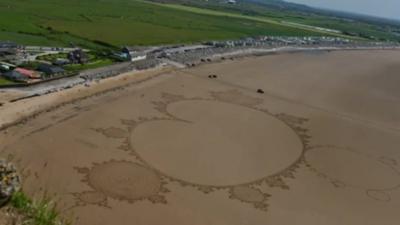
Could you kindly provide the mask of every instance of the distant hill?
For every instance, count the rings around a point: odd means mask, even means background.
[[[244,2],[248,2],[262,5],[270,7],[274,7],[275,9],[290,10],[291,10],[312,11],[313,9],[312,8],[302,4],[292,3],[280,0],[243,0]]]
[[[322,9],[316,8],[301,4],[289,2],[281,0],[242,0],[243,2],[247,2],[260,5],[260,6],[264,6],[271,9],[277,9],[282,10],[293,11],[299,13],[311,13],[323,16],[333,17],[345,19],[355,20],[362,21],[368,23],[386,26],[384,25],[400,26],[400,21],[398,20],[383,18],[355,13],[345,12],[334,10]]]
[[[366,15],[354,13],[345,12],[334,10],[321,9],[312,7],[302,4],[295,3],[282,0],[237,0],[237,5],[227,5],[227,0],[207,0],[209,1],[201,0],[152,0],[157,2],[174,3],[196,5],[200,6],[201,5],[205,6],[206,4],[213,5],[224,5],[225,3],[225,8],[237,8],[237,10],[250,10],[248,11],[254,10],[255,13],[261,11],[261,9],[267,11],[271,10],[290,11],[294,13],[312,13],[324,16],[339,17],[339,18],[359,20],[366,22],[373,23],[397,26],[400,26],[400,20],[394,20]],[[253,5],[260,7],[257,11]],[[242,6],[247,6],[247,8],[243,8]]]

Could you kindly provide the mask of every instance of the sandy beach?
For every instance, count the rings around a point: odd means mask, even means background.
[[[58,201],[58,208],[64,217],[79,225],[132,225],[189,224],[198,225],[291,224],[318,225],[397,225],[400,218],[398,211],[400,204],[400,51],[385,50],[365,51],[329,51],[286,53],[255,57],[249,57],[201,65],[193,68],[179,69],[166,68],[142,72],[129,73],[92,83],[91,87],[79,86],[63,91],[12,103],[8,102],[16,93],[0,94],[1,102],[6,102],[0,108],[0,156],[12,160],[22,171],[24,191],[33,196],[47,195]],[[264,93],[257,93],[257,89],[262,89]]]
[[[0,99],[3,103],[0,109],[0,128],[7,127],[27,118],[38,114],[44,111],[50,111],[54,108],[86,98],[96,95],[102,94],[131,85],[149,80],[161,74],[173,69],[169,67],[162,67],[141,71],[134,71],[121,74],[115,77],[90,82],[89,86],[84,85],[86,84],[77,85],[72,88],[59,91],[37,97],[27,98],[13,102],[13,100],[29,96],[29,92],[14,90],[3,90],[0,94]]]

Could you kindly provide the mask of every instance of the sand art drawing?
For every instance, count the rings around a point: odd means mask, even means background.
[[[148,200],[154,203],[166,203],[165,197],[159,193],[167,193],[169,190],[163,187],[164,183],[160,177],[153,171],[141,165],[126,161],[117,161],[111,160],[111,161],[95,164],[90,169],[84,168],[76,168],[79,172],[83,174],[84,178],[83,182],[87,183],[94,191],[91,191],[75,194],[75,196],[79,201],[78,205],[92,204],[107,207],[107,197],[132,203],[142,200]]]
[[[319,176],[331,182],[335,187],[342,188],[346,187],[365,191],[366,195],[374,200],[387,202],[391,200],[390,192],[400,187],[400,173],[395,167],[398,162],[394,159],[383,157],[377,158],[368,154],[362,153],[350,148],[342,148],[334,146],[314,146],[306,150],[305,158],[306,166],[308,167]]]
[[[141,225],[158,224],[199,224],[222,225],[263,224],[350,224],[354,225],[399,224],[398,206],[400,198],[400,106],[391,103],[400,93],[396,83],[399,66],[399,51],[338,51],[316,57],[302,54],[283,54],[215,63],[183,70],[162,72],[162,76],[140,83],[147,75],[124,75],[116,80],[106,80],[90,88],[82,87],[74,93],[41,96],[17,103],[14,108],[2,107],[9,121],[16,117],[9,112],[20,112],[21,120],[0,130],[0,153],[14,162],[21,169],[24,190],[33,197],[45,195],[55,200],[62,216],[73,219],[76,225],[99,224]],[[218,74],[218,79],[207,79],[208,74]],[[355,59],[366,64],[353,63]],[[265,90],[264,94],[258,93],[258,89]]]
[[[361,189],[370,198],[379,201],[390,201],[389,191],[400,187],[399,172],[395,170],[396,160],[384,157],[376,159],[350,149],[331,146],[310,146],[311,137],[304,125],[309,120],[283,113],[274,114],[259,106],[263,100],[245,95],[238,91],[233,90],[224,92],[212,92],[209,98],[186,98],[185,96],[163,93],[160,101],[153,102],[154,108],[164,116],[156,117],[141,117],[134,119],[121,119],[121,123],[125,128],[110,127],[92,129],[108,138],[121,139],[121,144],[118,148],[135,157],[129,161],[111,161],[95,164],[90,168],[76,168],[84,177],[83,181],[94,190],[75,194],[79,205],[94,204],[107,207],[107,197],[132,203],[143,200],[159,203],[167,204],[166,195],[170,191],[164,186],[177,184],[184,187],[190,187],[205,194],[209,194],[217,190],[224,190],[229,198],[251,205],[255,208],[264,211],[268,211],[268,200],[273,195],[261,188],[262,185],[283,190],[291,189],[285,179],[294,179],[296,171],[302,166],[307,167],[318,176],[330,182],[334,187]],[[370,169],[375,172],[369,176],[362,176],[363,172]],[[157,142],[153,141],[147,137],[157,137]],[[246,134],[251,130],[255,131],[252,136]],[[341,165],[342,172],[336,165]],[[252,157],[247,159],[247,154]]]
[[[126,131],[122,129],[113,127],[105,129],[103,129],[99,128],[94,130],[96,131],[103,134],[105,136],[111,138],[122,138],[126,137]]]
[[[94,130],[109,138],[124,139],[119,149],[130,153],[136,159],[131,162],[123,162],[113,161],[96,164],[91,168],[76,168],[79,172],[85,175],[84,181],[95,191],[76,194],[81,204],[96,204],[106,206],[104,196],[132,202],[139,200],[149,200],[154,203],[167,203],[163,195],[169,191],[164,187],[166,182],[196,189],[206,194],[210,193],[216,190],[226,190],[229,198],[253,205],[255,208],[266,211],[268,207],[267,201],[271,194],[263,192],[258,186],[265,184],[273,188],[290,189],[284,179],[295,177],[294,173],[303,161],[304,151],[308,145],[310,137],[302,126],[308,120],[285,114],[272,114],[267,110],[257,107],[263,100],[244,95],[236,90],[225,92],[212,92],[210,98],[187,98],[183,96],[164,93],[161,100],[153,103],[156,109],[165,116],[148,118],[142,117],[135,120],[126,119],[120,120],[127,129],[113,127],[104,129],[98,128]],[[258,155],[260,161],[254,162],[253,158],[246,159],[245,154]],[[157,142],[150,142],[146,139],[149,135],[158,137]],[[249,129],[256,130],[258,134],[253,136],[247,135]],[[119,183],[114,189],[110,184],[115,182]],[[204,117],[195,116],[200,112]],[[125,130],[129,130],[130,135],[126,134]],[[116,171],[124,171],[121,175]],[[255,172],[254,167],[260,168]],[[228,154],[230,160],[226,161]]]

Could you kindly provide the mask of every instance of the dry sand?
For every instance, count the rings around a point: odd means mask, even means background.
[[[139,82],[143,82],[173,69],[169,67],[163,67],[161,68],[150,69],[145,71],[135,71],[122,74],[118,76],[96,81],[90,82],[90,88],[86,87],[84,84],[75,86],[70,89],[65,89],[62,91],[55,92],[37,97],[29,98],[15,102],[10,102],[10,100],[14,100],[19,98],[28,96],[26,92],[15,90],[3,90],[0,94],[0,98],[3,102],[3,104],[0,108],[0,128],[7,126],[27,117],[37,114],[40,112],[50,110],[55,107],[85,98],[123,88],[127,85],[133,85]]]
[[[400,88],[400,51],[344,51],[340,52],[283,54],[230,61],[156,75],[143,75],[144,82],[137,82],[124,88],[114,88],[131,80],[104,81],[104,87],[91,88],[90,98],[82,98],[82,89],[78,95],[81,99],[37,116],[0,133],[0,155],[9,157],[23,169],[24,189],[32,195],[48,194],[59,201],[59,209],[77,225],[121,225],[200,224],[215,225],[272,224],[276,225],[301,224],[397,225],[400,218],[398,211],[400,204]],[[51,96],[37,98],[45,104],[54,104],[77,97],[64,91],[64,99],[54,95],[51,102],[46,102]],[[218,74],[218,79],[209,79],[208,74]],[[256,94],[257,88],[262,88],[266,94]],[[2,120],[11,117],[0,112]],[[105,93],[93,96],[94,92]]]
[[[3,105],[12,100],[20,98],[26,96],[25,94],[19,91],[9,90],[1,90],[0,88],[0,105]]]

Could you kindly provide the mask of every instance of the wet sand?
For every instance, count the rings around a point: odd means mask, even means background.
[[[0,155],[12,159],[23,171],[25,191],[32,195],[47,194],[59,201],[59,210],[78,225],[139,224],[213,224],[217,225],[270,224],[278,225],[297,224],[347,224],[355,225],[398,224],[400,200],[400,93],[400,51],[341,51],[337,52],[281,54],[208,64],[193,68],[163,73],[122,88],[114,88],[131,81],[108,82],[100,92],[40,114],[0,133]],[[208,79],[209,74],[217,74],[217,79]],[[255,93],[260,87],[266,94]],[[0,111],[1,119],[7,117]],[[112,87],[113,91],[103,92]]]

